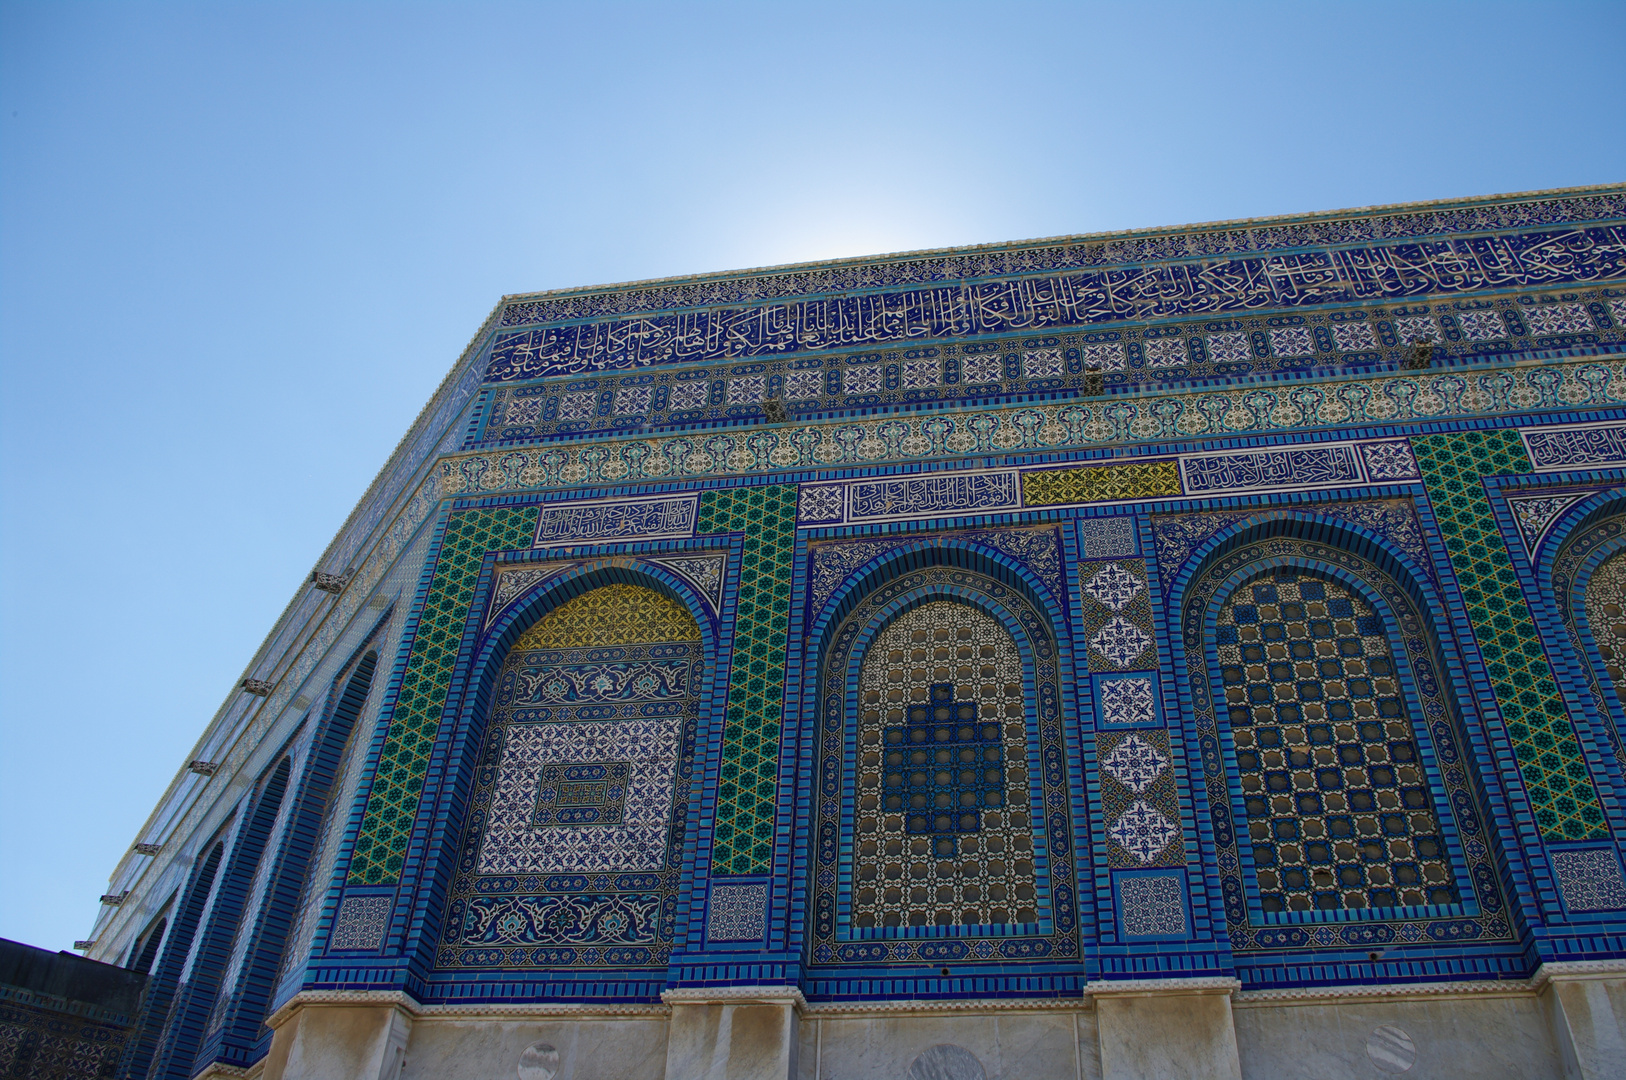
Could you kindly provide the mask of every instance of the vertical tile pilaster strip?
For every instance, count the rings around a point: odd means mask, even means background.
[[[736,532],[744,533],[736,618],[735,643],[725,716],[711,868],[716,875],[764,874],[771,868],[780,737],[795,531],[797,488],[793,485],[774,486],[707,491],[702,495],[697,533]]]
[[[537,527],[537,507],[480,508],[454,513],[446,528],[431,585],[417,624],[417,635],[408,660],[354,850],[348,876],[350,884],[382,884],[399,879],[439,723],[482,560],[488,552],[530,547]]]
[[[1466,607],[1544,840],[1597,839],[1608,835],[1600,801],[1544,651],[1481,480],[1483,476],[1529,472],[1532,466],[1516,431],[1490,430],[1415,437],[1413,446]]]

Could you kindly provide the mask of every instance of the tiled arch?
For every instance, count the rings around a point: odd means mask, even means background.
[[[555,950],[551,956],[529,956],[516,964],[510,958],[476,965],[485,979],[521,988],[546,970],[548,979],[591,983],[619,977],[644,981],[663,969],[673,940],[681,939],[688,905],[682,884],[693,871],[693,838],[699,822],[699,779],[720,735],[723,682],[718,675],[719,640],[715,614],[691,582],[656,562],[634,555],[573,559],[556,551],[488,555],[468,617],[471,630],[480,625],[499,571],[558,566],[477,632],[476,645],[455,673],[449,699],[458,710],[425,787],[426,810],[432,810],[434,823],[414,837],[413,854],[422,843],[422,879],[407,878],[404,884],[415,887],[405,951],[427,967],[445,966],[445,921],[455,913],[460,846],[500,672],[512,649],[532,627],[570,602],[604,587],[633,586],[650,590],[677,603],[693,620],[700,636],[694,651],[700,676],[694,691],[695,705],[679,754],[681,792],[675,797],[672,840],[663,870],[610,886],[657,891],[663,896],[662,945],[648,956],[606,950]]]
[[[1299,512],[1278,512],[1239,522],[1208,540],[1177,573],[1171,596],[1171,620],[1178,618],[1178,633],[1171,635],[1183,700],[1182,721],[1202,750],[1204,782],[1193,792],[1207,803],[1200,827],[1210,835],[1216,852],[1218,887],[1237,963],[1285,964],[1308,950],[1325,950],[1328,961],[1344,952],[1365,961],[1359,950],[1372,945],[1430,940],[1512,940],[1514,932],[1488,828],[1497,787],[1478,750],[1483,739],[1461,706],[1470,697],[1430,583],[1407,572],[1406,561],[1383,542],[1350,525]],[[1436,758],[1434,801],[1452,820],[1456,834],[1448,840],[1463,895],[1459,904],[1361,913],[1263,913],[1244,846],[1247,823],[1241,812],[1241,783],[1234,744],[1213,695],[1218,611],[1230,589],[1272,566],[1293,566],[1337,580],[1358,591],[1389,627],[1410,626],[1404,634],[1389,632],[1392,655],[1402,671],[1408,712],[1427,721],[1417,725],[1425,754]]]

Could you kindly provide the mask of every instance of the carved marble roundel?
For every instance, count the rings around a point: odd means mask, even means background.
[[[558,1070],[560,1058],[556,1048],[547,1043],[539,1042],[530,1046],[521,1054],[517,1067],[518,1080],[553,1080]]]

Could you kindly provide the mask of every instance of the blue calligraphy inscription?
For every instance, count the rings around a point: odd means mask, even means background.
[[[683,498],[610,503],[546,506],[541,510],[535,545],[539,547],[563,541],[592,541],[635,537],[692,535],[695,522],[696,497],[688,496]]]
[[[1626,462],[1626,425],[1615,424],[1595,427],[1526,431],[1523,437],[1534,466],[1538,469],[1556,469]]]
[[[1016,476],[1014,472],[1003,472],[901,479],[856,483],[851,487],[849,521],[900,515],[943,514],[1019,507],[1019,497]]]
[[[1097,323],[1386,300],[1476,291],[1610,280],[1626,275],[1626,226],[1607,226],[1121,268],[989,282],[960,282],[907,291],[803,299],[780,303],[649,314],[500,334],[494,345],[486,381],[515,381],[664,364],[775,355],[986,334],[1032,332]]]
[[[1243,490],[1273,489],[1361,482],[1365,479],[1352,445],[1295,448],[1185,457],[1180,460],[1186,492],[1193,495]]]

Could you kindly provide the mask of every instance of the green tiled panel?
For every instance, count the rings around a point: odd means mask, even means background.
[[[722,875],[767,873],[771,864],[777,767],[795,530],[796,487],[778,486],[707,492],[702,496],[697,532],[742,532],[744,540],[736,614],[733,660],[728,691],[714,837],[713,869]]]
[[[450,517],[368,801],[347,880],[353,884],[379,884],[399,880],[429,761],[482,560],[488,552],[529,548],[539,520],[537,507],[464,510]]]
[[[1488,431],[1424,436],[1412,441],[1439,524],[1501,710],[1508,728],[1542,836],[1550,840],[1568,840],[1608,836],[1598,798],[1580,748],[1480,480],[1485,475],[1528,473],[1532,467],[1516,431]]]

